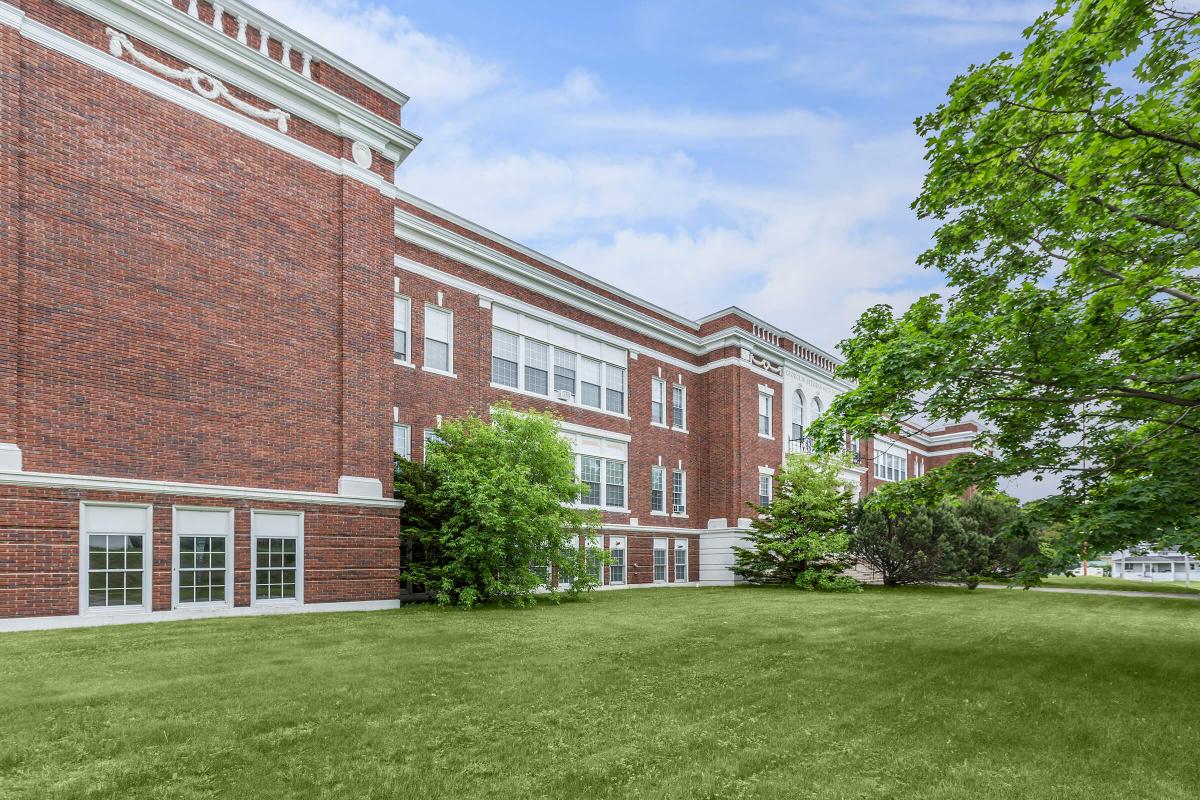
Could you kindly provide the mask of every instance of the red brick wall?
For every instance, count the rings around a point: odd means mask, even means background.
[[[0,442],[16,442],[18,433],[19,417],[18,352],[21,290],[20,273],[21,227],[19,223],[21,193],[19,147],[19,126],[23,101],[21,61],[22,36],[14,29],[0,24]]]

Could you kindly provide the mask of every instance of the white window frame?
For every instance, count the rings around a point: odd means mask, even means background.
[[[769,474],[759,474],[759,505],[765,506],[770,505],[773,499],[773,476]]]
[[[305,563],[304,554],[305,524],[305,512],[278,511],[251,509],[250,559],[250,606],[291,606],[304,604]],[[294,537],[296,541],[296,586],[294,598],[257,598],[257,543],[260,538],[294,538],[283,536],[259,533],[259,520],[268,517],[288,516],[298,518],[298,532]]]
[[[201,506],[172,506],[172,608],[225,608],[234,606],[235,523],[235,513],[233,508],[221,508]],[[179,526],[180,511],[211,513],[215,516],[219,514],[224,516],[225,534],[185,534],[189,536],[205,536],[209,538],[225,537],[225,582],[226,588],[224,601],[208,602],[190,602],[181,604],[179,597],[180,583],[180,539],[182,535]]]
[[[650,423],[655,426],[666,428],[667,426],[668,401],[667,394],[667,383],[665,379],[657,378],[652,378],[651,404]],[[660,418],[655,420],[655,405],[657,404]],[[655,397],[656,391],[659,395],[660,399],[656,400]]]
[[[587,551],[589,548],[604,552],[605,548],[604,533],[583,536],[584,569],[591,574],[590,569],[591,566],[587,560]],[[595,576],[598,585],[605,585],[605,566],[602,560],[598,560],[597,566],[597,574]]]
[[[609,458],[588,453],[575,453],[575,475],[577,481],[582,482],[582,461],[584,457],[596,459],[599,463],[600,493],[600,504],[584,503],[581,498],[574,505],[580,508],[594,509],[616,513],[629,513],[629,465],[627,459]],[[608,505],[608,466],[610,462],[622,464],[623,477],[624,481],[623,487],[624,491],[623,503],[619,506]]]
[[[766,439],[774,440],[773,431],[773,397],[770,393],[759,391],[759,398],[758,423],[758,437]],[[764,425],[766,431],[764,434]]]
[[[422,371],[453,377],[457,377],[454,371],[454,313],[450,309],[430,303],[425,303],[425,311],[423,337],[423,354]],[[444,314],[447,320],[447,369],[429,366],[429,350],[425,343],[431,340],[440,341],[429,336],[429,320],[431,312],[435,314]]]
[[[152,611],[153,605],[152,591],[153,585],[153,504],[81,501],[79,505],[79,518],[80,538],[79,605],[81,615],[142,613]],[[89,573],[89,536],[93,533],[100,535],[143,535],[142,596],[142,603],[137,605],[88,607]],[[145,523],[144,532],[139,534],[115,534],[111,532],[91,531],[88,527],[88,509],[101,507],[142,509],[145,514]]]
[[[393,453],[399,453],[407,460],[411,460],[412,452],[411,426],[405,423],[393,423],[392,428],[392,443]],[[397,433],[403,429],[407,452],[403,453],[396,449],[396,439]]]
[[[667,475],[667,471],[665,467],[657,465],[652,465],[651,470],[651,514],[656,515],[667,516],[667,507],[668,491],[666,487]],[[656,509],[654,506],[653,494],[654,490],[654,481],[657,474],[661,482],[660,494],[661,498],[661,507]]]
[[[424,428],[422,431],[422,456],[421,463],[423,464],[427,463],[428,445],[430,441],[438,436],[437,429],[435,428]],[[411,439],[410,441],[410,450],[411,448]]]
[[[671,568],[671,576],[673,582],[688,582],[688,577],[690,565],[688,559],[688,539],[674,539],[672,550],[673,557]],[[679,567],[683,566],[683,578],[679,578]],[[681,564],[679,558],[681,551],[683,555],[682,563]]]
[[[671,497],[672,501],[671,505],[672,509],[671,514],[676,517],[686,517],[687,513],[687,477],[686,470],[680,468],[672,469],[672,493]],[[679,506],[675,504],[675,483],[674,478],[677,473],[680,477],[680,498],[682,502]]]
[[[681,384],[672,384],[671,389],[671,413],[670,426],[672,430],[687,432],[687,391],[685,386]],[[675,406],[674,401],[676,389],[680,390],[680,425],[676,425],[674,410]]]
[[[626,585],[629,583],[628,566],[628,545],[627,538],[623,536],[609,536],[608,552],[614,563],[609,565],[609,585]],[[621,570],[621,580],[612,580],[612,571],[615,565],[615,554],[618,550],[622,553],[622,559],[619,566]]]
[[[876,479],[888,482],[898,482],[907,479],[907,451],[901,450],[897,452],[876,442],[874,455],[873,474]]]
[[[489,385],[495,389],[529,396],[623,419],[629,419],[629,367],[610,362],[513,331],[506,327],[493,324],[491,330],[517,337],[518,353],[517,387],[510,386],[496,382],[489,377]],[[530,341],[547,348],[547,392],[542,394],[527,387],[527,354],[526,343]],[[599,363],[599,381],[600,393],[598,406],[586,405],[582,401],[583,365],[585,359]],[[559,399],[556,384],[556,360],[560,353],[574,358],[574,382],[569,399]],[[607,409],[607,398],[610,387],[608,377],[609,368],[620,370],[622,378],[622,410],[617,412]],[[490,371],[494,350],[488,361]]]
[[[393,331],[403,331],[406,336],[406,358],[400,359],[395,357],[394,338],[393,342],[393,362],[398,365],[413,367],[412,353],[413,349],[412,324],[412,305],[411,298],[396,293],[393,297]],[[406,321],[403,327],[396,324],[396,304],[402,301],[406,306]]]
[[[652,569],[652,582],[656,584],[663,584],[668,583],[671,573],[669,541],[665,538],[656,538],[653,540],[652,559],[651,565]],[[658,577],[659,565],[657,559],[660,552],[662,555],[662,579]]]

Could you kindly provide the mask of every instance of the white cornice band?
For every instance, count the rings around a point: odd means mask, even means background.
[[[150,494],[182,495],[200,497],[228,498],[275,502],[399,509],[404,505],[400,500],[341,495],[317,492],[280,490],[263,488],[218,485],[66,474],[30,472],[0,472],[0,486],[77,489]]]

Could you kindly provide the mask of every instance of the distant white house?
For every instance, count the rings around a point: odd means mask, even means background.
[[[1134,549],[1113,553],[1112,558],[1113,569],[1112,576],[1118,578],[1150,582],[1195,581],[1200,582],[1200,563],[1194,555],[1182,552],[1177,549],[1155,550]]]

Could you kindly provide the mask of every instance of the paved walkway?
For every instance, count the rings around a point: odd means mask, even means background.
[[[1147,597],[1192,600],[1200,600],[1200,594],[1141,591],[1131,591],[1100,589],[1074,588],[1043,586],[1029,588],[1030,591],[1053,593],[1082,594],[1129,597]],[[981,584],[977,588],[984,589],[1009,589],[1007,585],[987,584]],[[964,584],[948,584],[959,586]]]

